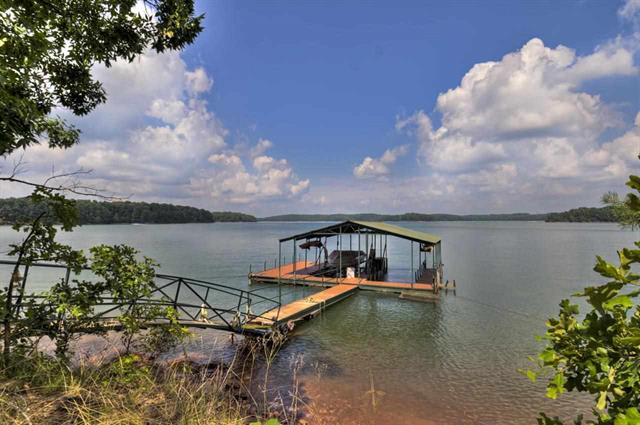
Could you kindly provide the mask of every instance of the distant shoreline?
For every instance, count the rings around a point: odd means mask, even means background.
[[[525,213],[490,214],[470,214],[466,215],[446,214],[425,214],[421,213],[387,214],[359,213],[349,214],[288,214],[259,218],[258,221],[277,222],[300,222],[323,221],[333,222],[347,220],[378,221],[432,222],[479,221],[538,221],[551,222],[612,223],[617,221],[610,207],[592,208],[583,207],[561,212],[541,213],[537,214]]]
[[[209,211],[205,209],[179,205],[141,202],[114,202],[83,200],[76,200],[80,225],[103,224],[165,224],[270,222],[333,222],[349,220],[397,222],[458,222],[481,221],[504,221],[604,223],[617,222],[615,215],[610,207],[592,208],[577,208],[562,212],[539,213],[473,214],[462,215],[437,213],[433,214],[411,212],[399,214],[354,213],[350,214],[285,214],[258,218],[252,215],[233,211]],[[27,198],[0,198],[0,225],[10,225],[19,221],[24,222],[35,218],[47,207],[43,205],[35,204]]]

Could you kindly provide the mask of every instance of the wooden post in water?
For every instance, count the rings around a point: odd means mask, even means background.
[[[278,309],[277,316],[275,317],[279,317],[280,309],[282,304],[281,293],[281,241],[279,241],[278,260]]]
[[[294,285],[298,284],[297,283],[296,279],[297,265],[297,245],[295,237],[293,240],[293,269],[294,281]]]
[[[369,272],[369,246],[369,234],[367,233],[365,233],[365,243],[366,255],[367,261],[365,265],[365,272],[367,275],[367,279],[371,280],[370,279]]]
[[[411,281],[411,286],[413,289],[415,278],[415,273],[413,263],[414,258],[413,257],[413,239],[411,242],[411,272],[413,276],[412,283]]]
[[[358,260],[357,271],[357,275],[360,280],[361,277],[361,260],[359,256],[361,251],[361,245],[360,230],[358,227]]]
[[[338,278],[339,280],[342,276],[342,235],[341,226],[339,229],[339,238],[338,242],[339,248],[339,269]]]

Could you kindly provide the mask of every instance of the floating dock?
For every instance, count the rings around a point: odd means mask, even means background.
[[[314,316],[325,308],[338,302],[361,290],[396,293],[402,298],[417,300],[435,300],[442,285],[443,267],[441,256],[441,240],[438,236],[381,222],[357,221],[347,221],[279,239],[278,258],[273,268],[266,269],[266,261],[263,271],[254,272],[250,271],[248,276],[250,283],[278,284],[279,290],[282,285],[320,287],[328,288],[313,295],[272,309],[252,319],[246,324],[246,328],[272,328],[285,325],[290,327],[293,322]],[[411,282],[385,281],[388,271],[387,236],[409,240]],[[292,257],[281,255],[284,242],[292,242]],[[327,248],[335,243],[336,248],[330,254]],[[292,263],[284,264],[282,259],[292,258]],[[304,260],[300,260],[299,250],[304,251]]]
[[[304,260],[265,270],[261,272],[250,273],[249,278],[251,283],[268,283],[322,287],[333,287],[337,285],[343,285],[354,286],[364,290],[369,290],[398,293],[409,290],[434,292],[434,285],[430,283],[412,283],[400,282],[378,281],[371,280],[361,277],[331,277],[315,276],[311,274],[315,271],[318,266],[312,262]]]

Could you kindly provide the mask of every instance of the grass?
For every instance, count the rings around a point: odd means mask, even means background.
[[[297,381],[301,360],[291,364],[294,388],[287,391],[290,397],[283,397],[269,388],[269,369],[282,341],[246,341],[241,343],[231,364],[213,363],[198,366],[185,357],[163,365],[142,354],[122,354],[99,366],[82,364],[72,368],[52,357],[40,353],[16,359],[12,373],[0,380],[0,424],[139,424],[230,425],[254,423],[267,423],[268,419],[278,418],[282,424],[305,423],[298,418],[302,401],[298,396]]]
[[[113,362],[97,368],[81,366],[72,370],[52,359],[44,358],[31,359],[32,364],[27,366],[31,373],[4,381],[0,390],[0,423],[29,424],[213,424],[229,425],[246,423],[247,406],[242,397],[230,390],[229,375],[222,371],[222,367],[212,372],[199,371],[184,363],[168,366],[157,366],[137,355],[125,355],[116,358]]]

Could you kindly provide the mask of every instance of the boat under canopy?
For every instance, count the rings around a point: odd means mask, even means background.
[[[441,255],[441,238],[435,235],[383,222],[349,220],[279,239],[279,258],[273,269],[266,269],[262,272],[250,273],[251,282],[269,282],[329,286],[342,283],[355,284],[367,290],[367,287],[400,290],[410,289],[427,290],[437,292],[443,281],[443,267]],[[388,236],[409,241],[408,249],[410,257],[411,278],[405,282],[388,280],[389,264],[387,246]],[[292,258],[290,263],[283,260],[282,249],[288,242],[292,242]],[[337,247],[328,254],[328,246]]]

